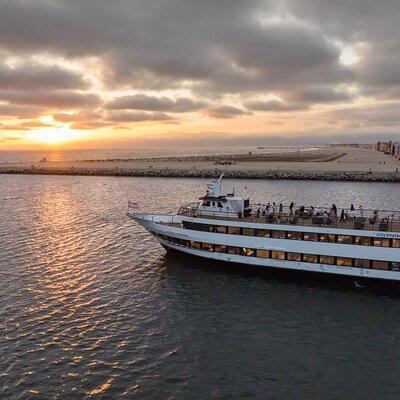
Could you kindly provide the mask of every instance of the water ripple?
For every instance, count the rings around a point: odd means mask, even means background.
[[[335,288],[319,287],[267,279],[259,276],[208,268],[194,260],[166,256],[164,251],[147,232],[125,217],[125,205],[129,198],[137,200],[144,210],[175,211],[181,201],[190,201],[200,195],[204,181],[196,180],[87,177],[0,176],[3,211],[0,232],[0,363],[1,399],[162,398],[186,399],[209,398],[298,398],[298,393],[307,398],[367,398],[371,392],[377,398],[398,399],[400,327],[398,320],[400,306],[397,298]],[[256,201],[290,199],[308,203],[311,194],[321,203],[351,204],[361,197],[365,208],[384,204],[397,208],[398,186],[385,184],[325,183],[322,194],[316,182],[295,183],[250,181],[245,183]],[[239,190],[244,182],[230,181]],[[179,185],[182,190],[170,191]]]

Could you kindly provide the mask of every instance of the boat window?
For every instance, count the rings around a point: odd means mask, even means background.
[[[390,245],[390,239],[380,238],[374,238],[374,246],[379,247],[389,247]]]
[[[206,225],[206,226],[204,230],[204,231],[214,233],[218,232],[217,231],[217,226],[211,225]]]
[[[215,207],[215,202],[212,202],[212,206]]]
[[[204,204],[204,206],[210,206],[210,201],[206,201]]]
[[[349,258],[337,257],[336,262],[337,265],[340,266],[346,266],[351,267],[352,265],[352,259]]]
[[[318,234],[316,233],[310,233],[306,232],[305,234],[304,232],[304,240],[309,241],[318,241]]]
[[[285,231],[282,231],[278,230],[276,231],[272,231],[272,237],[275,238],[281,239],[285,239]]]
[[[201,243],[193,241],[190,242],[190,247],[194,249],[199,249],[200,251],[201,247]]]
[[[249,207],[250,203],[249,204],[249,199],[245,199],[244,202],[244,208],[245,208]]]
[[[257,251],[256,249],[256,256],[262,258],[269,258],[269,250],[258,249]]]
[[[353,236],[345,235],[338,235],[337,238],[337,242],[343,244],[352,244],[353,242]]]
[[[257,236],[262,237],[271,237],[271,232],[268,230],[257,230]]]
[[[318,261],[318,257],[317,255],[307,254],[303,254],[303,260],[304,262],[313,263],[317,263]]]
[[[371,237],[367,237],[357,236],[355,239],[355,243],[358,245],[370,246],[372,242]]]
[[[236,234],[240,235],[240,227],[233,226],[229,226],[228,229],[228,234]]]
[[[377,269],[387,270],[389,267],[389,263],[386,261],[380,261],[374,260],[372,263],[372,268]]]
[[[255,229],[251,228],[243,228],[243,235],[252,236],[256,235],[255,234]]]
[[[223,206],[221,202],[218,202],[218,206],[219,208],[223,208]]]
[[[392,247],[399,248],[400,248],[400,239],[393,239]]]
[[[226,253],[226,247],[225,245],[221,245],[215,244],[214,249],[215,247],[215,252],[224,253]]]
[[[271,251],[271,258],[273,259],[284,260],[285,258],[285,253],[282,251]]]
[[[228,249],[228,253],[230,254],[234,254],[239,255],[240,253],[240,248],[238,247],[233,247],[229,246]]]
[[[249,256],[255,256],[255,250],[250,248],[242,248],[242,255]]]
[[[400,262],[390,262],[390,265],[389,266],[391,270],[398,271],[400,270]]]
[[[190,247],[190,241],[186,240],[182,240],[183,244],[182,242],[183,246],[188,247]]]
[[[209,225],[208,228],[209,229],[208,231],[214,233],[226,233],[227,228],[224,226]],[[205,228],[204,230],[207,231]]]
[[[213,252],[214,250],[214,244],[210,243],[203,243],[203,250],[209,251]]]
[[[287,238],[293,240],[301,240],[301,232],[287,232]]]
[[[335,243],[336,239],[336,235],[332,234],[327,234],[324,233],[320,234],[320,241],[323,242],[331,243]]]
[[[286,253],[287,259],[287,260],[292,261],[300,262],[301,260],[301,254],[297,253],[293,253],[290,252]]]
[[[322,264],[333,265],[335,264],[335,260],[334,257],[330,256],[322,255],[320,257],[320,263]]]
[[[354,264],[355,267],[362,268],[370,268],[371,262],[370,260],[360,259],[355,259]]]

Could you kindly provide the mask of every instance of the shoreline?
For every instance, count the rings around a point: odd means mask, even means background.
[[[278,180],[303,180],[336,181],[377,182],[400,182],[400,173],[390,172],[341,171],[312,171],[274,170],[258,171],[224,170],[220,169],[208,170],[164,169],[122,169],[118,168],[114,169],[91,169],[71,167],[69,168],[54,168],[50,169],[42,168],[4,168],[0,167],[0,174],[45,175],[86,176],[103,176],[126,177],[154,177],[177,178],[215,178],[224,173],[224,179],[255,179]]]
[[[31,163],[3,163],[0,167],[0,174],[68,175],[99,176],[163,177],[202,178],[215,178],[224,172],[226,179],[263,179],[339,181],[394,182],[400,182],[400,163],[392,157],[372,149],[365,149],[335,148],[334,151],[324,148],[322,149],[299,152],[260,154],[253,153],[245,154],[151,158],[147,159],[112,159],[77,161],[46,161]]]

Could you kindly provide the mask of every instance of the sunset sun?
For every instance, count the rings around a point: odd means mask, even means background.
[[[67,127],[63,127],[61,128],[48,128],[35,130],[31,132],[28,136],[32,141],[44,144],[53,145],[61,144],[69,141],[74,139],[80,135]]]

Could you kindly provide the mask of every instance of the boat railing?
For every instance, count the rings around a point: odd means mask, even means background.
[[[277,205],[274,210],[272,205],[268,212],[261,204],[252,204],[250,212],[244,215],[230,212],[214,211],[209,211],[206,213],[198,213],[199,203],[190,203],[192,204],[182,205],[177,214],[193,217],[200,216],[213,219],[224,220],[232,220],[248,222],[297,225],[302,226],[322,226],[345,229],[372,230],[400,232],[400,211],[384,210],[358,209],[354,210],[348,209],[344,209],[344,218],[341,218],[342,208],[338,209],[336,217],[332,212],[332,210],[326,207],[316,207],[312,210],[306,207],[302,213],[299,207],[282,206],[282,211]]]
[[[197,215],[197,213],[200,203],[198,202],[192,202],[194,203],[190,203],[182,205],[180,207],[177,214],[179,215],[183,215],[192,217]]]

